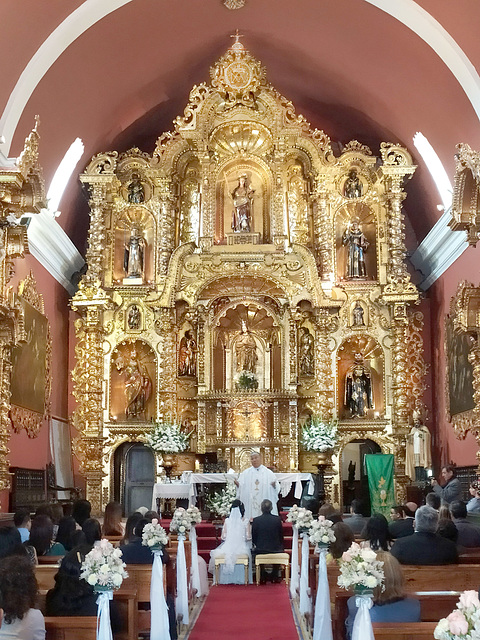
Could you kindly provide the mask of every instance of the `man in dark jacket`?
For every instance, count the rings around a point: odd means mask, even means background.
[[[436,531],[438,522],[438,513],[431,507],[426,505],[419,508],[415,513],[415,531],[412,535],[397,539],[392,546],[391,553],[401,564],[422,565],[433,565],[454,564],[458,562],[458,554],[456,545],[451,541],[438,535]]]
[[[283,532],[281,518],[271,513],[273,506],[271,500],[263,500],[261,504],[262,515],[253,519],[252,526],[253,560],[257,554],[280,553],[284,551],[284,545]],[[279,566],[274,566],[269,578],[273,581],[279,581]],[[263,585],[266,581],[266,573],[262,566],[262,573],[260,581]]]
[[[455,501],[450,504],[450,512],[454,523],[458,531],[457,545],[468,548],[476,548],[480,547],[480,528],[467,520],[467,513],[466,504],[462,501]]]
[[[462,500],[463,497],[461,484],[459,480],[456,476],[456,468],[452,465],[445,465],[442,469],[441,473],[444,485],[440,486],[434,478],[432,481],[432,487],[434,492],[439,495],[443,504],[448,505],[452,502]]]

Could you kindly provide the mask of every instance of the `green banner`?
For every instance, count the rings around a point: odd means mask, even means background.
[[[366,470],[368,478],[369,489],[371,504],[371,513],[383,513],[388,519],[391,507],[395,504],[394,489],[394,458],[393,454],[365,454],[365,460]]]

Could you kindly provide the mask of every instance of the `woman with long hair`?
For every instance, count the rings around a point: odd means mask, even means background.
[[[249,582],[252,582],[251,551],[249,543],[251,539],[251,534],[250,523],[244,516],[245,512],[245,508],[243,504],[240,500],[234,500],[232,503],[229,516],[225,521],[222,531],[222,538],[223,542],[215,549],[210,552],[209,572],[213,574],[215,580],[215,559],[218,557],[224,557],[224,564],[220,565],[219,584],[244,584],[244,578],[245,574],[243,565],[236,565],[236,559],[241,555],[249,555]]]
[[[389,531],[388,522],[386,518],[383,514],[377,513],[372,515],[365,526],[361,537],[364,539],[363,546],[369,546],[373,551],[377,551],[381,550],[385,551],[389,551],[393,543],[393,539]]]
[[[121,520],[122,518],[122,506],[116,502],[110,502],[105,506],[104,519],[102,530],[103,536],[123,536],[125,531],[124,525]]]
[[[58,529],[56,537],[56,542],[62,543],[66,550],[66,551],[70,551],[74,545],[74,539],[73,537],[77,529],[76,530],[77,523],[73,517],[64,517],[59,520]]]
[[[38,587],[33,566],[28,558],[19,556],[10,556],[0,561],[0,593],[2,597],[4,617],[0,629],[0,640],[45,640],[45,627],[44,618],[40,610],[35,608],[38,595]]]
[[[354,534],[351,528],[343,522],[336,522],[332,528],[335,535],[335,542],[330,543],[329,550],[330,559],[327,555],[327,562],[332,559],[335,560],[341,558],[343,553],[349,549],[354,540]]]
[[[124,545],[129,544],[135,538],[134,533],[135,528],[137,524],[142,518],[142,514],[137,511],[132,514],[128,517],[126,522],[125,529],[124,537],[120,544]]]
[[[373,593],[373,606],[370,610],[371,622],[419,622],[421,618],[421,612],[420,601],[415,598],[407,597],[405,586],[405,580],[401,565],[396,558],[389,553],[381,550],[377,555],[377,560],[383,562],[384,580],[382,592],[382,586],[376,587]],[[357,609],[355,596],[348,599],[348,608],[349,614],[346,621],[347,638],[350,638]]]
[[[87,545],[93,546],[95,542],[101,540],[102,537],[101,532],[101,528],[100,524],[98,520],[93,518],[86,519],[83,524],[82,529],[85,535]]]
[[[480,513],[480,482],[477,480],[470,482],[469,492],[471,497],[466,506],[468,513]]]
[[[60,556],[64,556],[66,552],[65,547],[60,542],[53,542],[53,524],[50,518],[45,515],[38,515],[33,518],[28,545],[34,547],[37,557],[47,555]]]

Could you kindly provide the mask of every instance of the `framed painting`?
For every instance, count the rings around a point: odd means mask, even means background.
[[[471,339],[467,333],[455,331],[452,318],[446,315],[445,327],[446,373],[447,406],[450,416],[450,420],[456,426],[464,423],[468,423],[475,405],[473,391],[473,368],[468,359],[471,347]]]

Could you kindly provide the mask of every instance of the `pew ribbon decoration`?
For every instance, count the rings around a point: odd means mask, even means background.
[[[177,563],[177,586],[176,609],[177,619],[181,619],[184,625],[189,625],[188,595],[187,574],[185,552],[184,542],[185,536],[180,534],[178,536]]]
[[[168,544],[168,538],[166,532],[160,525],[157,519],[153,519],[151,523],[145,525],[142,536],[142,545],[149,547],[153,554],[154,558],[153,562],[150,592],[151,614],[151,621],[150,640],[170,640],[168,609],[165,598],[163,579],[163,566],[162,559],[164,547]]]
[[[302,555],[301,562],[300,585],[300,600],[299,605],[300,613],[303,615],[311,613],[311,600],[309,592],[308,579],[309,544],[308,533],[302,533]]]
[[[192,588],[196,593],[196,597],[200,597],[205,595],[202,591],[200,577],[198,562],[198,551],[197,538],[196,533],[195,526],[192,526],[189,533],[189,537],[191,544],[192,565],[191,570],[191,578]]]
[[[93,549],[86,555],[82,563],[80,577],[93,587],[95,592],[99,593],[97,600],[97,625],[96,636],[97,640],[113,640],[110,618],[110,601],[113,597],[113,590],[120,587],[124,578],[128,577],[122,557],[122,550],[114,548],[107,539],[95,542]]]
[[[298,545],[298,536],[299,532],[303,533],[307,532],[313,520],[313,516],[311,511],[307,509],[293,505],[287,516],[287,522],[292,523],[293,533],[291,567],[291,576],[290,593],[293,599],[297,596],[301,580],[299,578]],[[307,590],[308,588],[308,576],[307,578]],[[303,552],[303,545],[302,547],[302,554]]]
[[[298,547],[298,529],[294,525],[293,530],[292,550],[291,561],[291,572],[290,593],[292,598],[296,598],[299,587],[299,570]]]
[[[313,640],[333,640],[330,599],[328,580],[327,575],[326,556],[328,549],[326,545],[318,548],[319,554],[319,561],[318,584],[316,597],[313,634]]]
[[[357,607],[357,612],[354,620],[352,632],[352,640],[375,640],[373,630],[370,613],[370,610],[373,605],[373,594],[370,592],[355,596],[355,603]]]

